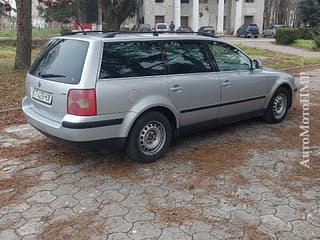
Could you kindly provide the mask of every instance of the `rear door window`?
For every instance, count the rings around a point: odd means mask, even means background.
[[[59,39],[54,39],[46,45],[40,53],[38,57],[31,68],[30,73],[31,74],[41,78],[46,79],[53,81],[71,84],[76,84],[80,82],[87,53],[89,45],[89,43],[84,41],[75,40]]]
[[[195,41],[172,41],[164,43],[164,48],[167,56],[168,72],[170,74],[198,73],[204,72],[208,72],[212,71],[209,59],[206,54],[205,50],[201,42]]]
[[[127,43],[105,43],[100,73],[100,79],[133,77],[144,76],[162,75],[165,74],[165,69],[164,64],[162,60],[162,53],[161,48],[158,42],[131,42]]]

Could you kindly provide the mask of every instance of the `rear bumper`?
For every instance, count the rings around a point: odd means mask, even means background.
[[[126,137],[120,134],[123,124],[124,114],[120,114],[101,117],[101,116],[94,118],[79,117],[67,115],[63,118],[61,122],[58,122],[41,115],[33,110],[33,106],[29,102],[27,97],[23,99],[22,108],[25,116],[30,124],[44,134],[68,144],[69,145],[78,146],[82,147],[88,145],[88,146],[106,142],[123,142]]]

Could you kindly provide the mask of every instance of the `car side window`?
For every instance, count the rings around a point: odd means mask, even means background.
[[[196,73],[207,72],[212,71],[210,64],[209,59],[206,54],[205,50],[201,42],[191,41],[172,41],[163,43],[167,58],[168,72],[170,74]]]
[[[211,42],[210,44],[209,42],[209,47],[215,59],[220,71],[228,71],[247,70],[251,70],[251,62],[249,58],[239,50],[228,44],[220,42]]]
[[[164,64],[162,60],[162,53],[160,45],[158,42],[130,42],[128,43],[105,43],[104,48],[102,61],[100,73],[100,79],[113,78],[133,77],[144,76],[161,75],[165,73],[165,69]]]

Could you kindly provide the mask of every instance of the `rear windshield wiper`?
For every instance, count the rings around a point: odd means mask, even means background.
[[[42,73],[38,74],[38,76],[45,78],[65,78],[66,76],[65,75],[51,74],[40,74]]]

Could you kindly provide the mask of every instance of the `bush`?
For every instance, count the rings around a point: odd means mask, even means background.
[[[318,49],[319,47],[320,49],[320,35],[315,35],[314,34],[313,39]]]
[[[72,28],[61,28],[60,33],[62,36],[68,34],[72,32]]]
[[[276,42],[280,44],[289,45],[293,43],[294,43],[295,40],[299,39],[299,29],[295,28],[278,28],[276,32]]]
[[[300,28],[299,31],[299,39],[312,40],[314,35],[320,35],[320,28]]]

